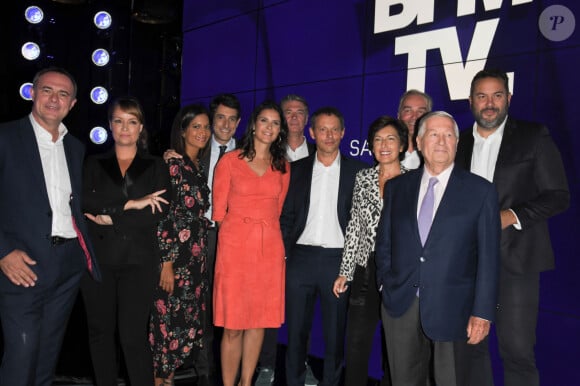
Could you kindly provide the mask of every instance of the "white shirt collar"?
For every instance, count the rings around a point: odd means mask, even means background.
[[[497,129],[491,134],[486,138],[482,137],[479,133],[477,129],[478,126],[476,121],[473,125],[473,131],[472,129],[474,139],[477,141],[485,141],[486,139],[491,140],[496,140],[497,138],[501,139],[503,136],[504,131],[506,122],[507,122],[507,115],[506,117]]]
[[[226,144],[226,151],[230,151],[234,149],[236,145],[236,141],[234,137],[232,136],[228,142]],[[211,145],[212,149],[218,149],[220,148],[218,147],[223,145],[217,141],[214,134],[212,134],[211,139],[212,143]]]
[[[37,122],[31,112],[29,118],[35,134],[37,141],[45,143],[48,142],[52,142],[52,134],[50,133]],[[62,141],[64,136],[68,133],[66,126],[61,122],[58,127],[59,137],[55,143]]]
[[[316,151],[315,156],[314,168],[340,168],[341,156],[340,152],[338,152],[336,157],[332,163],[328,167],[326,166],[321,162],[319,160]]]

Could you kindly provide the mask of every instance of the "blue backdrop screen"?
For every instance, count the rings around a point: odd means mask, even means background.
[[[580,342],[580,306],[576,284],[580,272],[575,243],[580,218],[575,197],[580,196],[578,180],[580,134],[576,112],[580,77],[578,71],[580,60],[580,36],[575,28],[580,6],[576,0],[468,0],[446,1],[343,0],[339,1],[303,0],[276,1],[272,0],[217,0],[209,2],[185,0],[183,27],[184,33],[182,103],[202,102],[208,104],[212,97],[221,92],[236,93],[242,104],[242,121],[237,133],[244,131],[246,119],[255,105],[268,98],[279,100],[288,93],[299,94],[307,98],[311,111],[328,104],[339,108],[345,116],[346,134],[341,145],[342,152],[369,162],[371,158],[365,139],[369,123],[382,114],[396,115],[400,95],[409,88],[424,90],[434,98],[434,109],[447,111],[455,117],[461,128],[470,128],[473,123],[468,102],[470,80],[476,72],[484,68],[499,67],[508,72],[513,96],[509,115],[547,124],[562,154],[570,185],[572,200],[571,209],[549,221],[557,261],[557,269],[543,274],[537,348],[538,365],[545,384],[564,385],[580,384],[574,358],[580,358],[580,347],[569,342]],[[312,354],[322,355],[321,335],[314,327]],[[371,375],[380,376],[378,343],[370,370]]]

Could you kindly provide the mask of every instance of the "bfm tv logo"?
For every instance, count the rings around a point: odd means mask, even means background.
[[[457,28],[453,27],[443,28],[399,37],[395,39],[394,55],[408,54],[407,89],[425,90],[426,59],[428,50],[440,50],[449,93],[451,100],[468,99],[470,81],[476,73],[484,68],[500,19],[496,18],[477,22],[466,59],[462,58]],[[420,25],[434,22],[435,0],[376,0],[375,7],[374,34],[403,29],[415,21]],[[554,41],[566,40],[575,29],[574,15],[566,6],[554,5],[545,9],[540,16],[538,22],[539,29],[545,38]],[[456,16],[460,17],[475,14],[477,0],[457,0]],[[481,0],[486,12],[501,8],[503,0]],[[511,7],[533,2],[533,0],[511,0]],[[513,90],[513,73],[509,73],[510,79],[510,89]],[[396,14],[390,14],[394,9],[401,10]]]
[[[439,50],[442,59],[450,100],[461,100],[468,99],[471,80],[478,71],[484,69],[500,19],[495,18],[476,22],[466,59],[462,57],[457,27],[449,27],[397,37],[395,37],[394,55],[407,55],[407,89],[425,90],[427,50]],[[435,0],[375,0],[374,34],[392,31],[401,30],[416,21],[417,26],[434,22]],[[574,14],[566,7],[561,5],[552,5],[543,10],[538,19],[538,27],[543,36],[550,41],[563,41],[571,36],[575,28]],[[482,1],[486,12],[501,8],[503,0],[457,0],[456,17],[475,15],[476,1]],[[350,142],[350,156],[372,155],[367,142],[354,139]],[[511,7],[533,2],[533,0],[511,0]],[[514,72],[508,72],[510,90],[514,91]],[[401,11],[395,14],[390,12]]]

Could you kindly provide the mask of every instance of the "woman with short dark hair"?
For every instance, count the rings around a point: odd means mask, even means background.
[[[372,347],[372,343],[377,324],[380,319],[380,295],[376,287],[376,271],[374,251],[377,228],[383,203],[383,192],[388,181],[407,171],[400,163],[404,157],[408,144],[408,130],[402,121],[386,116],[378,117],[370,126],[367,141],[376,163],[374,167],[361,170],[356,175],[351,212],[351,218],[347,226],[342,260],[339,275],[335,281],[333,291],[337,297],[351,287],[347,320],[345,374],[345,386],[365,385],[368,380],[368,364]],[[390,385],[388,370],[382,380],[381,385]]]

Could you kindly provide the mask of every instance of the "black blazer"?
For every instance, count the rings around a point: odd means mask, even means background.
[[[313,168],[316,155],[316,151],[307,157],[296,161],[290,164],[291,170],[289,189],[284,204],[280,220],[287,258],[291,257],[293,247],[304,230],[308,216]],[[338,195],[337,211],[339,221],[343,234],[345,234],[347,225],[350,218],[350,212],[355,179],[358,171],[369,166],[362,162],[341,155],[339,190]]]
[[[570,196],[566,177],[560,153],[550,136],[547,127],[537,123],[515,120],[508,116],[498,156],[493,181],[498,192],[500,209],[513,209],[522,224],[522,230],[518,231],[511,226],[502,231],[501,248],[502,266],[513,273],[526,273],[539,272],[554,268],[554,256],[549,235],[547,219],[567,209],[569,205]],[[461,132],[456,159],[456,164],[470,171],[474,140],[471,129]]]
[[[209,168],[210,164],[211,153],[212,147],[212,143],[213,133],[212,136],[208,142],[204,150],[204,152],[201,158],[200,159],[200,164],[202,168],[202,171],[206,177],[208,177],[210,172]],[[234,143],[237,144],[237,143],[234,137]],[[210,191],[212,187],[210,185]]]
[[[39,263],[31,267],[38,275],[40,281],[43,276],[43,267],[51,263],[48,260],[51,246],[52,215],[37,142],[29,116],[0,125],[0,259],[15,249],[20,249]],[[64,136],[63,141],[72,190],[70,205],[75,222],[85,241],[92,260],[93,275],[97,280],[100,276],[94,253],[88,235],[87,224],[81,209],[82,162],[84,155],[84,148],[81,142],[70,134]],[[16,288],[4,275],[0,273],[0,288]],[[78,258],[86,262],[86,256],[80,253]]]
[[[101,264],[117,265],[155,263],[159,262],[159,251],[156,234],[158,222],[168,209],[168,205],[163,205],[164,212],[152,214],[150,206],[140,210],[130,210],[124,211],[123,207],[128,200],[137,199],[159,190],[169,188],[169,179],[168,168],[161,158],[139,153],[135,157],[127,171],[124,180],[121,174],[115,153],[111,150],[108,154],[89,157],[85,163],[83,190],[83,210],[94,215],[101,214],[110,215],[113,221],[113,226],[104,226],[90,222],[89,229],[97,255]],[[170,194],[166,193],[162,196],[168,198]]]

